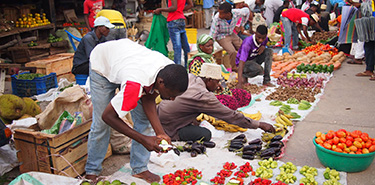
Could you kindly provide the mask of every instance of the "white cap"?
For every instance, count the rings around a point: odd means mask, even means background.
[[[111,24],[108,18],[107,18],[103,16],[99,16],[101,17],[97,17],[94,22],[94,27],[100,26],[104,26],[110,29],[115,27],[115,25]]]
[[[323,4],[322,3],[320,8],[323,10],[326,10],[327,6],[328,5]]]
[[[218,80],[222,79],[221,74],[221,69],[220,65],[208,63],[203,63],[202,67],[201,65],[201,70],[199,76],[202,77],[214,79]]]
[[[318,15],[314,13],[314,14],[311,15],[311,16],[314,20],[316,22],[320,21],[319,20],[319,16]]]
[[[233,0],[234,5],[235,4],[240,3],[244,3],[246,1],[242,0]]]

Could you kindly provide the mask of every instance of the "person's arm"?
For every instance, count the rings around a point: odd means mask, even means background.
[[[210,32],[210,34],[209,35],[213,37],[214,40],[217,40],[217,37],[219,33],[219,18],[215,15],[212,21]]]
[[[88,17],[89,15],[88,14],[84,14],[84,18],[86,25],[88,29],[88,31],[92,31],[92,30],[89,23]]]
[[[302,24],[303,30],[303,34],[304,32],[305,38],[308,40],[306,41],[311,41],[311,40],[308,34],[307,30],[307,26],[303,25]]]
[[[193,7],[193,3],[192,0],[186,0],[187,5],[186,6],[185,4],[184,11],[191,9]]]
[[[315,27],[319,29],[321,33],[322,32],[324,31],[320,26],[318,22],[316,22],[315,25]]]
[[[162,139],[156,136],[146,136],[136,131],[128,126],[124,121],[120,119],[117,113],[113,107],[111,103],[110,102],[102,114],[102,118],[104,122],[119,132],[131,138],[140,143],[149,151],[153,151],[158,152],[162,151],[162,149],[159,145],[159,144]]]
[[[243,72],[245,61],[240,60],[239,62],[238,69],[238,82],[236,88],[238,89],[242,89],[243,83],[244,83],[243,80]]]
[[[300,36],[301,34],[302,40],[306,41],[306,39],[302,33],[301,28],[301,24],[297,24],[296,27],[299,34]]]
[[[155,99],[156,98],[158,94],[154,93],[155,94],[148,94],[141,97],[142,105],[143,108],[145,113],[151,124],[155,132],[156,136],[157,136],[168,141],[169,144],[171,141],[170,137],[166,134],[162,126],[158,116],[157,113]]]
[[[248,37],[243,42],[237,54],[237,57],[239,61],[238,68],[237,73],[238,71],[238,82],[236,88],[241,89],[244,82],[243,81],[243,73],[244,65],[252,51],[250,46],[251,44],[252,38]]]
[[[173,12],[177,10],[177,0],[171,0],[171,6],[170,6],[166,8],[157,8],[155,11],[154,9],[154,14],[160,14],[162,12]]]

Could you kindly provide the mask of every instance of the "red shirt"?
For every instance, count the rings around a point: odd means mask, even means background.
[[[185,19],[185,17],[183,13],[184,8],[185,6],[186,0],[177,0],[177,10],[173,12],[170,12],[168,13],[167,22],[179,19]],[[170,5],[171,7],[172,3],[171,0],[168,0],[168,5]]]
[[[283,12],[282,11],[282,16],[287,18],[291,20],[291,21],[295,23],[299,23],[307,26],[308,22],[309,19],[310,21],[310,16],[306,13],[299,9],[293,8],[287,10]],[[302,18],[307,18],[307,21],[303,21]]]
[[[102,10],[105,5],[104,0],[85,0],[84,3],[84,14],[89,14],[88,21],[89,21],[89,25],[92,29],[94,26],[94,21],[96,17],[96,14],[101,10]]]

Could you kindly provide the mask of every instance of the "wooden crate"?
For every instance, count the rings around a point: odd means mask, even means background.
[[[37,68],[36,73],[46,74],[50,74],[51,72],[55,72],[57,76],[58,80],[60,79],[58,78],[64,77],[68,79],[70,82],[70,79],[75,79],[74,76],[71,72],[71,71],[73,64],[73,59],[74,53],[59,53],[61,54],[52,55],[46,58],[26,63],[24,67],[35,67]]]
[[[85,172],[85,166],[87,159],[87,141],[92,121],[88,121],[78,126],[56,135],[52,134],[47,134],[35,131],[30,131],[19,129],[15,130],[14,136],[16,148],[18,150],[17,155],[18,159],[21,163],[19,168],[21,173],[32,171],[36,171],[67,176],[74,177],[81,175]],[[111,145],[109,145],[105,158],[107,158],[112,155]]]
[[[9,47],[8,50],[11,54],[12,58],[12,61],[16,63],[21,63],[21,64],[29,62],[33,60],[36,60],[40,58],[45,57],[49,55],[49,45],[51,44],[48,44],[48,46],[45,44],[40,44],[42,45],[32,47],[24,46],[19,46]]]

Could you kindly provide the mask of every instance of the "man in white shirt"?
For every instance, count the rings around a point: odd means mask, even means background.
[[[146,180],[148,183],[160,181],[160,177],[150,172],[147,167],[150,155],[150,151],[160,152],[162,149],[159,144],[163,138],[170,143],[170,138],[164,131],[156,112],[155,98],[160,95],[162,99],[174,100],[174,98],[186,91],[188,84],[188,76],[186,70],[183,66],[175,64],[170,60],[159,52],[153,51],[128,39],[119,39],[121,40],[110,41],[96,46],[90,56],[90,85],[93,107],[93,121],[89,135],[88,146],[88,156],[85,169],[86,171],[86,178],[96,181],[102,169],[101,165],[104,159],[109,142],[110,134],[110,127],[127,136],[133,139],[130,155],[130,164],[133,176],[139,178]],[[134,124],[134,129],[130,128],[121,118],[128,114],[130,111]],[[115,90],[120,87],[120,91],[115,96]],[[152,126],[154,132],[148,127]]]

